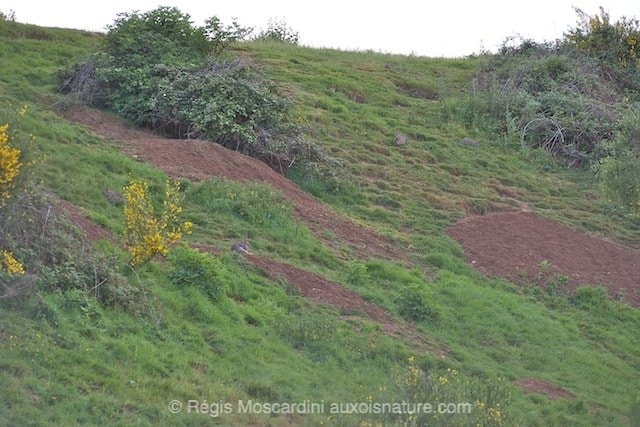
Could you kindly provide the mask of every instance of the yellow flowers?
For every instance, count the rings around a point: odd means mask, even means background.
[[[4,206],[5,202],[10,196],[10,191],[14,184],[13,184],[20,171],[21,164],[20,159],[21,151],[18,149],[11,146],[10,144],[8,132],[9,124],[5,124],[0,126],[0,207]]]
[[[24,266],[20,262],[15,259],[10,251],[4,250],[1,253],[1,265],[8,273],[21,275],[25,273]]]
[[[164,256],[168,255],[168,247],[180,241],[183,233],[190,234],[193,223],[180,221],[179,217],[182,212],[179,193],[179,182],[167,183],[162,213],[156,217],[152,203],[148,195],[148,183],[144,181],[134,181],[124,187],[123,196],[125,201],[124,210],[124,217],[127,246],[132,257],[131,264],[135,266],[144,263],[157,255]]]
[[[19,175],[22,164],[21,159],[21,151],[11,145],[10,137],[8,132],[10,124],[6,123],[0,126],[0,208],[4,207],[11,194],[10,192],[14,186],[15,179]],[[12,252],[7,250],[0,251],[0,270],[4,270],[10,274],[14,274],[21,275],[25,273],[24,266],[14,258]],[[18,111],[21,118],[26,112],[26,106]]]

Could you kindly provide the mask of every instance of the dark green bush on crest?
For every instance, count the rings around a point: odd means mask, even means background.
[[[60,91],[73,94],[86,103],[110,109],[138,124],[175,138],[201,138],[217,142],[229,148],[240,151],[265,162],[282,174],[297,160],[317,156],[317,150],[302,139],[301,131],[292,116],[290,103],[277,87],[254,67],[241,60],[224,59],[219,55],[233,43],[247,37],[251,29],[242,27],[235,21],[230,25],[223,25],[217,17],[210,18],[203,27],[194,27],[188,17],[176,8],[161,7],[146,13],[123,13],[110,27],[105,39],[104,50],[93,55],[86,61],[59,73]],[[292,43],[292,34],[285,32],[280,35]]]

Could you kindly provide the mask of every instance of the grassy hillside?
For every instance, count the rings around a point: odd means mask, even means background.
[[[343,163],[332,185],[308,178],[302,169],[291,169],[289,178],[334,210],[387,237],[407,254],[399,260],[381,259],[342,245],[330,232],[319,236],[297,217],[278,189],[262,184],[245,184],[222,179],[183,183],[185,216],[196,225],[188,243],[205,243],[220,250],[213,260],[217,284],[227,292],[216,300],[195,286],[179,287],[170,279],[171,261],[152,262],[135,270],[128,268],[122,244],[123,208],[109,203],[102,194],[104,187],[120,189],[132,179],[147,179],[156,195],[161,193],[166,176],[162,171],[119,151],[120,144],[64,119],[60,113],[67,102],[55,90],[55,71],[94,51],[101,38],[87,33],[0,22],[0,119],[26,103],[29,112],[14,123],[23,133],[37,136],[29,155],[36,161],[33,171],[55,207],[61,198],[79,207],[84,215],[115,235],[115,242],[94,242],[97,264],[119,276],[117,304],[102,304],[95,299],[80,264],[54,265],[29,295],[0,301],[0,419],[4,425],[246,425],[368,425],[377,423],[431,425],[627,425],[639,422],[637,387],[640,381],[640,315],[637,309],[604,298],[589,306],[575,306],[567,297],[542,294],[482,275],[466,264],[459,245],[445,234],[448,226],[467,215],[519,208],[516,199],[535,212],[581,230],[599,234],[616,241],[638,245],[638,223],[614,211],[588,171],[566,168],[540,151],[523,151],[512,141],[471,128],[458,119],[469,96],[470,80],[484,58],[436,59],[311,49],[273,43],[244,43],[233,52],[258,65],[290,95],[307,135]],[[406,288],[418,288],[425,298],[417,308],[430,308],[432,315],[416,322],[413,334],[391,334],[363,315],[309,302],[284,279],[274,281],[242,259],[226,252],[231,242],[249,237],[254,253],[310,271],[354,291],[385,310],[400,327],[407,327]],[[417,397],[433,403],[472,403],[472,414],[386,415],[363,413],[330,414],[330,403],[400,402]],[[324,412],[312,414],[240,414],[235,402],[324,402]],[[545,380],[571,393],[572,398],[554,400],[538,393],[525,393],[514,382],[532,378]],[[405,146],[392,144],[397,132],[408,136]],[[172,400],[185,405],[177,415],[168,410]],[[460,143],[465,136],[479,142],[475,149]],[[206,405],[187,411],[190,399]]]

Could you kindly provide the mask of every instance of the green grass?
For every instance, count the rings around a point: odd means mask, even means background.
[[[207,414],[171,414],[166,407],[172,399],[223,402],[252,399],[264,402],[292,401],[363,402],[370,396],[387,401],[401,399],[397,376],[414,354],[421,369],[434,374],[451,368],[489,385],[500,376],[512,394],[512,403],[505,410],[515,425],[626,425],[640,381],[639,311],[593,296],[594,305],[579,306],[562,297],[541,297],[504,281],[485,278],[464,263],[460,248],[443,231],[468,211],[486,212],[515,203],[502,195],[505,187],[534,211],[579,229],[638,244],[638,223],[614,210],[587,170],[567,170],[540,152],[521,151],[516,141],[466,127],[444,110],[467,98],[470,80],[483,59],[435,59],[311,49],[268,43],[239,44],[235,52],[256,63],[291,94],[308,136],[345,164],[340,174],[344,185],[333,191],[295,169],[291,175],[302,187],[334,208],[408,247],[406,260],[353,259],[326,245],[292,217],[292,207],[277,190],[261,184],[240,184],[221,179],[183,184],[185,218],[194,222],[194,232],[186,241],[209,244],[226,252],[233,241],[250,239],[254,252],[318,273],[353,290],[384,308],[400,324],[405,323],[397,298],[403,287],[416,286],[431,294],[440,316],[414,325],[429,345],[384,333],[376,324],[303,300],[283,281],[271,281],[229,253],[218,256],[218,277],[228,295],[215,301],[193,287],[179,287],[169,281],[165,262],[150,263],[134,273],[125,267],[123,251],[104,243],[98,246],[121,260],[117,269],[127,283],[142,291],[135,313],[120,306],[102,306],[89,294],[73,289],[50,292],[40,291],[22,299],[0,301],[0,420],[7,425],[200,425],[213,419]],[[102,139],[62,119],[55,111],[64,102],[55,92],[55,70],[87,55],[100,42],[96,35],[0,22],[0,107],[4,113],[26,103],[30,112],[18,122],[21,132],[37,135],[31,154],[44,189],[74,203],[118,237],[122,234],[122,210],[104,198],[102,188],[120,189],[131,179],[148,179],[157,197],[166,178],[162,172],[120,153],[112,141]],[[223,414],[216,420],[223,425],[356,424],[366,418],[347,414],[328,420],[326,414],[305,417]],[[524,394],[510,381],[541,377],[575,394],[576,399],[553,401],[540,395]],[[399,131],[408,136],[408,144],[396,148],[392,140]],[[480,142],[475,151],[459,143],[464,136]],[[430,349],[447,349],[445,360]]]

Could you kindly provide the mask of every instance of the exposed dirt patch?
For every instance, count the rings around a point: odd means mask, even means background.
[[[153,135],[148,132],[126,128],[121,121],[98,110],[80,107],[76,107],[65,112],[65,117],[72,121],[86,125],[99,135],[117,140],[121,145],[122,151],[147,162],[163,170],[172,178],[185,178],[196,181],[214,177],[224,177],[228,179],[242,182],[251,181],[266,183],[281,190],[285,198],[292,202],[296,219],[305,222],[316,236],[327,242],[323,234],[328,231],[335,235],[338,239],[352,247],[356,255],[365,253],[391,259],[404,260],[403,253],[391,243],[376,233],[336,213],[301,190],[296,184],[274,171],[264,163],[211,142],[196,140],[184,140],[164,139]]]
[[[543,394],[553,400],[564,399],[574,399],[574,394],[546,381],[538,379],[523,379],[513,382],[519,387],[526,392]]]
[[[568,290],[573,291],[578,285],[606,285],[612,298],[622,294],[629,303],[636,307],[640,307],[640,250],[620,246],[601,238],[577,231],[552,220],[546,219],[531,212],[509,212],[482,216],[471,216],[460,221],[449,228],[449,235],[460,243],[467,259],[477,269],[490,276],[503,277],[517,283],[523,279],[535,277],[540,274],[540,265],[544,260],[550,264],[550,272],[565,275],[569,278]]]
[[[86,239],[90,241],[105,240],[115,241],[114,236],[109,232],[93,221],[87,218],[81,210],[81,209],[69,202],[61,199],[56,201],[53,209],[67,218],[71,222],[79,227],[84,234]]]
[[[442,358],[446,358],[448,354],[447,350],[441,346],[436,346],[429,342],[410,324],[401,326],[381,308],[364,300],[359,294],[313,273],[254,254],[255,255],[243,255],[250,263],[263,271],[273,280],[284,279],[304,297],[317,304],[335,307],[347,315],[361,313],[379,324],[382,331],[391,335],[407,338],[411,342],[419,345],[422,350],[426,349],[437,354]]]
[[[290,285],[294,286],[301,295],[317,304],[329,305],[338,308],[346,314],[360,312],[382,325],[383,329],[395,332],[399,331],[398,327],[390,316],[379,307],[366,301],[358,294],[337,284],[310,272],[254,254],[244,256],[250,263],[262,270],[273,280],[284,278]]]

